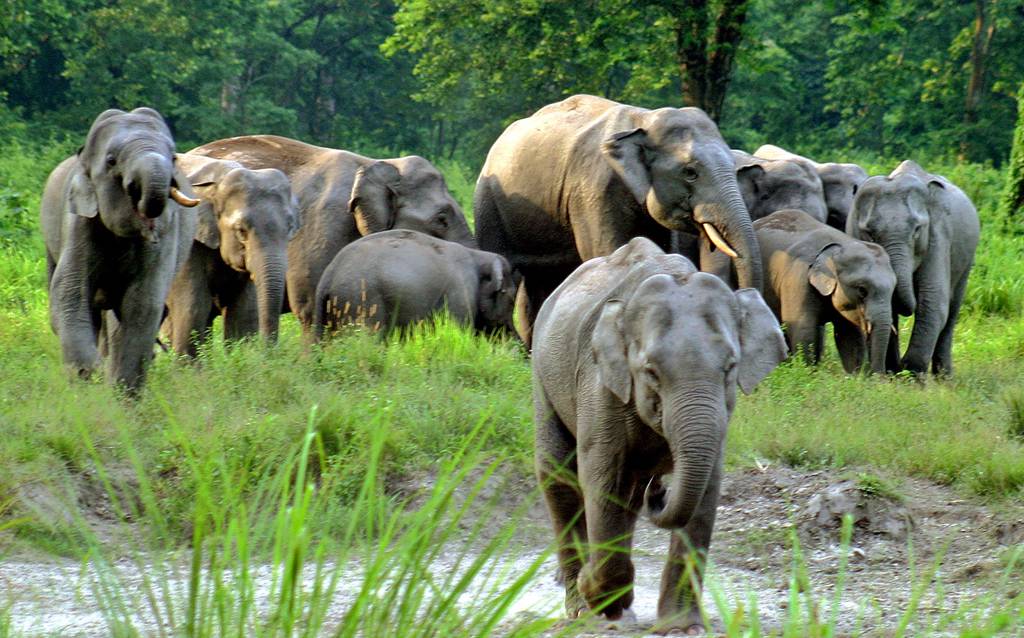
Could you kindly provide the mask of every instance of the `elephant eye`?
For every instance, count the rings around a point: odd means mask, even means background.
[[[116,156],[111,153],[106,155],[106,166],[111,167],[115,165],[117,160],[116,161]]]
[[[644,373],[648,378],[651,383],[656,384],[660,381],[659,376],[655,368],[652,365],[648,364],[644,366]]]
[[[247,235],[246,231],[243,227],[235,225],[234,230],[235,237],[238,242],[244,244],[247,240]]]
[[[699,176],[697,169],[691,166],[686,166],[683,170],[682,174],[685,181],[689,182],[693,182],[697,180]]]

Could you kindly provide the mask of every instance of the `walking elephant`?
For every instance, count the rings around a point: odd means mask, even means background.
[[[853,237],[881,245],[888,254],[897,279],[893,308],[898,315],[915,317],[907,351],[900,360],[898,333],[890,342],[890,364],[920,374],[929,372],[947,375],[952,373],[952,338],[979,239],[980,223],[976,209],[963,191],[941,176],[928,173],[913,161],[905,160],[890,175],[870,177],[859,189],[845,231]]]
[[[486,333],[505,331],[514,333],[512,318],[516,289],[508,261],[500,255],[470,248],[415,231],[393,230],[373,234],[355,241],[341,250],[327,267],[317,288],[314,321],[317,340],[346,324],[361,324],[386,333],[421,321],[442,310],[447,310],[455,320]]]
[[[813,218],[800,210],[781,210],[754,222],[754,227],[761,249],[766,272],[765,300],[780,321],[784,323],[791,353],[802,349],[805,360],[816,364],[821,356],[823,330],[825,323],[833,323],[835,343],[845,370],[850,373],[860,371],[868,344],[870,369],[877,373],[885,373],[887,348],[893,327],[892,296],[897,281],[888,256],[879,245],[858,240]]]
[[[286,176],[277,169],[250,170],[235,162],[188,154],[178,155],[178,164],[185,173],[203,202],[197,209],[198,224],[188,259],[173,281],[166,303],[168,312],[165,328],[175,351],[192,357],[196,355],[197,338],[207,336],[216,315],[223,315],[225,339],[237,339],[258,333],[268,341],[276,340],[284,297],[287,262],[287,243],[299,228],[298,205]]]
[[[845,230],[847,218],[852,207],[853,201],[858,189],[868,177],[866,171],[855,163],[819,163],[776,146],[772,145],[763,145],[755,151],[754,156],[770,159],[785,159],[805,163],[817,171],[824,189],[824,196],[828,211],[827,224],[840,230]]]
[[[696,232],[734,259],[742,286],[762,287],[761,262],[751,223],[737,184],[733,157],[714,123],[697,108],[647,110],[588,95],[577,95],[547,106],[508,127],[490,149],[477,183],[474,201],[477,237],[481,248],[505,255],[524,281],[518,304],[519,326],[525,342],[530,343],[533,322],[543,301],[582,261],[609,254],[636,236],[647,236],[665,250],[674,246],[672,231],[685,230]]]
[[[364,235],[390,229],[410,229],[472,247],[477,246],[462,211],[447,189],[443,176],[429,161],[417,156],[376,160],[345,151],[319,147],[271,134],[229,138],[209,143],[192,150],[192,154],[236,161],[251,169],[276,168],[286,175],[298,200],[302,225],[288,246],[287,294],[289,308],[297,317],[307,338],[311,338],[316,287],[326,267],[341,248]]]
[[[656,631],[703,629],[699,608],[701,576],[712,534],[723,471],[722,462],[727,426],[735,404],[737,386],[748,394],[786,355],[786,345],[777,321],[756,290],[731,291],[717,276],[699,272],[683,255],[666,254],[648,238],[637,237],[610,255],[585,262],[547,298],[536,320],[532,361],[536,432],[535,465],[559,546],[558,557],[564,579],[566,613],[574,618],[589,607],[615,620],[631,606],[634,570],[630,557],[631,536],[638,515],[643,514],[659,527],[673,530],[667,563],[662,575]],[[686,564],[697,564],[693,580]]]
[[[175,148],[172,136],[161,115],[151,108],[138,108],[130,112],[110,108],[95,119],[80,151],[57,166],[46,181],[41,203],[41,227],[45,240],[51,325],[60,340],[64,364],[80,376],[87,377],[99,366],[101,339],[107,359],[107,379],[134,393],[141,387],[153,350],[171,280],[186,257],[196,226],[196,215],[187,209],[197,205],[184,174],[175,166]]]
[[[815,170],[808,163],[782,159],[766,159],[754,156],[742,151],[733,150],[737,168],[737,178],[743,198],[752,220],[756,220],[782,209],[801,209],[815,219],[824,222],[828,215],[822,182]]]

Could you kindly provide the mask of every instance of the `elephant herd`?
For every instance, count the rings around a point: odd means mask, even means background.
[[[748,393],[791,351],[818,362],[829,322],[845,370],[950,374],[952,335],[979,237],[978,213],[959,187],[907,160],[886,176],[872,176],[854,164],[818,163],[769,144],[750,154],[729,148],[714,123],[698,108],[645,109],[579,94],[547,106],[507,127],[488,152],[474,194],[475,236],[437,168],[420,156],[375,159],[271,135],[251,135],[214,141],[179,155],[164,119],[154,109],[108,110],[97,117],[79,151],[52,171],[41,201],[41,228],[45,237],[51,322],[69,370],[88,377],[105,358],[107,380],[138,391],[161,331],[176,352],[192,356],[220,314],[226,338],[276,338],[281,312],[293,312],[308,340],[321,340],[350,322],[385,332],[415,323],[440,310],[484,333],[518,331],[533,359],[537,472],[558,540],[569,616],[594,608],[613,619],[627,613],[631,602],[630,534],[639,514],[674,531],[659,600],[658,630],[700,631],[700,570],[688,566],[709,548],[722,472],[723,444],[738,389]],[[900,354],[898,317],[915,316],[907,353]]]

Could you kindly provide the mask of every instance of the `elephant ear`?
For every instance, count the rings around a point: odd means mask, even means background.
[[[95,190],[89,178],[82,171],[77,171],[70,181],[66,198],[69,212],[82,217],[91,218],[98,214],[98,205]]]
[[[631,384],[632,380],[628,364],[627,349],[622,323],[622,317],[626,304],[620,300],[609,300],[604,306],[596,324],[592,338],[592,348],[598,372],[599,381],[624,404],[629,402],[631,394]]]
[[[302,222],[302,218],[297,197],[293,194],[290,198],[289,203],[289,207],[286,212],[287,232],[287,239],[292,239],[301,227]]]
[[[358,230],[363,236],[389,229],[394,225],[396,192],[400,181],[400,174],[394,166],[384,161],[377,161],[362,167],[357,171],[348,210],[354,215]]]
[[[603,142],[602,149],[604,156],[640,205],[645,204],[648,193],[652,186],[649,170],[645,153],[645,145],[647,141],[647,132],[642,128],[637,128],[630,131],[616,133]]]
[[[737,168],[737,180],[741,194],[746,205],[749,210],[756,206],[759,194],[759,182],[763,178],[765,171],[763,167],[756,163],[750,163]]]
[[[839,244],[832,242],[821,249],[809,267],[809,282],[822,296],[831,297],[838,285],[837,275],[834,268],[834,263],[831,258],[842,248]]]
[[[776,318],[756,289],[744,288],[735,293],[739,308],[740,344],[740,360],[737,367],[739,386],[744,393],[748,394],[787,356],[787,348],[783,334]]]
[[[200,204],[195,208],[198,222],[194,239],[211,249],[218,249],[220,245],[220,232],[218,224],[218,216],[213,203],[215,198],[216,184],[197,184],[192,187],[201,200]]]

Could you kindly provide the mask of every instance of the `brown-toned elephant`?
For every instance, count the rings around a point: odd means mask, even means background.
[[[491,148],[478,180],[474,201],[477,237],[482,249],[503,254],[524,278],[525,296],[520,295],[519,326],[524,340],[529,344],[532,324],[543,301],[582,261],[609,254],[636,236],[647,236],[664,249],[673,247],[672,231],[685,230],[698,233],[733,258],[742,286],[762,287],[762,266],[750,219],[737,184],[734,160],[715,123],[697,108],[647,110],[588,95],[577,95],[547,106],[508,127]]]
[[[160,113],[148,107],[127,112],[113,108],[97,116],[79,152],[58,165],[48,177],[41,201],[41,228],[45,239],[51,325],[60,340],[64,364],[80,376],[89,376],[100,363],[102,340],[109,382],[121,384],[132,393],[141,387],[152,355],[171,281],[188,254],[196,224],[196,213],[187,209],[200,203],[191,196],[187,178],[175,165],[175,143]]]
[[[276,340],[285,290],[287,243],[299,228],[297,204],[286,176],[276,169],[250,170],[235,162],[188,154],[178,155],[178,163],[203,201],[197,209],[198,225],[188,259],[174,280],[167,301],[168,317],[164,325],[174,351],[195,357],[197,341],[207,335],[216,315],[223,315],[225,339],[236,339],[259,333],[266,341]]]
[[[209,143],[192,150],[193,154],[235,161],[250,169],[276,168],[286,175],[298,200],[302,225],[288,246],[287,294],[289,307],[299,320],[307,338],[311,339],[316,287],[324,270],[341,248],[364,235],[390,229],[414,230],[472,247],[476,244],[462,211],[447,189],[443,176],[429,161],[417,156],[376,160],[345,151],[320,147],[273,135],[255,135],[230,138]]]

